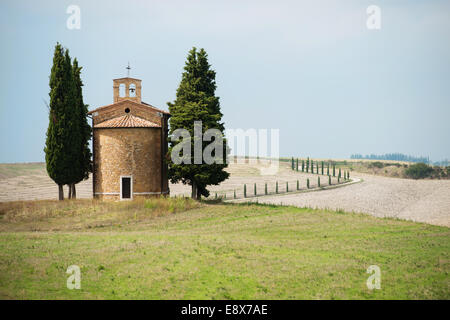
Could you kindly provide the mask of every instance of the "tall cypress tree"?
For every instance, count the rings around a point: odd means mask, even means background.
[[[202,121],[202,127],[203,133],[208,129],[213,128],[224,132],[224,125],[222,122],[222,115],[220,108],[219,98],[215,96],[216,84],[215,79],[216,73],[210,67],[205,49],[198,50],[194,47],[189,53],[185,65],[181,82],[176,93],[176,98],[174,102],[168,104],[171,115],[170,122],[170,135],[177,129],[186,129],[194,138],[194,121]],[[223,156],[222,163],[205,164],[203,160],[202,164],[194,164],[194,151],[191,155],[191,164],[182,163],[176,164],[170,160],[168,174],[172,183],[181,182],[192,186],[192,198],[199,199],[203,196],[208,197],[209,191],[205,188],[209,185],[216,185],[228,178],[229,174],[224,170],[227,166],[226,161],[226,157],[228,150],[225,138],[223,141]],[[170,140],[169,156],[177,142]],[[202,142],[202,152],[205,147],[210,142]],[[193,150],[195,139],[191,139],[191,149]]]
[[[76,191],[75,184],[88,178],[91,171],[91,152],[89,146],[89,142],[92,132],[91,128],[87,121],[88,105],[85,105],[83,101],[82,88],[83,84],[81,78],[81,71],[82,67],[79,67],[77,59],[74,58],[72,67],[75,99],[75,118],[76,124],[73,130],[77,131],[76,136],[77,141],[74,147],[76,151],[75,155],[76,157],[74,174],[74,178],[71,185],[72,191],[72,198],[76,198]]]
[[[50,85],[49,124],[46,135],[46,144],[44,149],[45,153],[47,171],[51,179],[58,185],[59,191],[59,200],[64,200],[63,185],[72,183],[73,175],[72,167],[73,163],[72,154],[72,146],[73,138],[71,130],[73,126],[73,117],[74,95],[71,66],[69,57],[69,65],[67,62],[68,54],[59,43],[56,44],[54,54],[49,85]]]
[[[80,164],[78,160],[79,155],[77,147],[81,138],[80,135],[80,130],[78,130],[78,122],[76,101],[75,84],[72,63],[69,51],[66,47],[65,52],[65,62],[66,68],[70,73],[69,83],[68,81],[66,91],[67,99],[65,117],[67,121],[67,129],[70,133],[70,134],[66,141],[68,146],[66,151],[71,163],[70,167],[68,169],[69,180],[67,184],[69,188],[69,198],[72,198],[74,181],[77,179],[77,173],[80,169]]]

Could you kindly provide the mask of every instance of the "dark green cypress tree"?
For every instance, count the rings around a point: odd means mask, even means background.
[[[58,185],[59,191],[59,200],[64,200],[63,185],[72,183],[74,179],[73,162],[75,152],[73,147],[73,143],[76,139],[73,132],[75,113],[74,85],[70,58],[61,45],[57,43],[54,53],[49,85],[50,85],[49,124],[46,135],[45,155],[47,172],[51,179]]]
[[[335,165],[333,162],[333,177],[335,177]]]
[[[81,169],[81,163],[78,161],[81,157],[78,146],[79,146],[81,139],[81,131],[79,127],[79,121],[77,104],[76,93],[76,87],[73,70],[72,61],[68,49],[65,49],[65,62],[67,70],[70,72],[70,84],[67,82],[67,100],[65,117],[67,121],[67,129],[70,133],[70,134],[67,140],[67,147],[66,151],[71,163],[70,167],[68,169],[69,180],[67,184],[69,188],[69,199],[73,198],[74,184],[78,177],[78,173]]]
[[[291,169],[294,170],[294,159],[292,156],[291,161]]]
[[[302,172],[304,172],[305,167],[305,163],[303,159],[302,161]]]
[[[265,195],[269,194],[268,193],[267,187],[267,183],[265,183]]]
[[[213,128],[224,132],[224,125],[222,122],[222,115],[220,108],[219,98],[215,96],[216,84],[215,79],[216,73],[210,67],[205,49],[198,50],[194,47],[189,53],[185,65],[181,82],[176,93],[176,100],[172,103],[168,103],[171,115],[170,122],[170,135],[177,129],[184,129],[188,130],[191,136],[191,149],[194,150],[194,121],[202,121],[202,127],[203,133],[208,129]],[[194,164],[194,151],[191,155],[191,164],[182,163],[178,165],[169,160],[169,169],[168,174],[172,183],[181,182],[192,186],[192,198],[199,199],[203,196],[208,197],[209,191],[205,188],[209,185],[217,185],[228,178],[230,174],[223,170],[227,167],[226,158],[228,151],[226,141],[223,137],[223,156],[222,163],[205,164],[203,160],[202,164]],[[173,148],[178,142],[170,141],[169,156]],[[202,142],[202,152],[207,145],[211,142]]]
[[[244,184],[244,189],[243,194],[244,192],[244,199],[247,195],[246,188],[246,184]]]
[[[257,194],[257,187],[255,182],[254,184],[254,196],[258,195]]]
[[[338,177],[341,178],[341,168],[339,168],[339,170]]]
[[[320,187],[320,176],[318,176],[318,187]]]
[[[309,170],[309,158],[308,156],[306,163],[306,171],[308,174]]]
[[[327,175],[330,175],[330,164],[328,161],[327,166]]]
[[[331,176],[329,174],[328,177],[328,182],[330,186],[332,184],[331,180]]]
[[[310,186],[310,182],[308,177],[307,179],[307,187],[309,190]]]
[[[324,175],[324,161],[322,161],[321,164],[321,174]]]
[[[299,171],[299,161],[297,157],[296,162],[296,171]]]
[[[74,57],[72,69],[73,74],[76,114],[75,116],[76,124],[73,131],[77,131],[76,136],[77,140],[75,145],[73,146],[76,151],[74,156],[76,156],[74,178],[71,185],[72,189],[72,198],[76,198],[76,191],[75,184],[88,178],[91,171],[91,152],[89,146],[89,141],[91,137],[92,130],[87,120],[88,106],[84,104],[83,100],[82,89],[83,84],[81,78],[81,67],[78,66],[78,61]]]

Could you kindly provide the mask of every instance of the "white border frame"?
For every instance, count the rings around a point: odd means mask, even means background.
[[[133,176],[131,175],[122,175],[124,176],[120,176],[120,200],[133,200]],[[122,178],[130,178],[130,198],[122,198]]]

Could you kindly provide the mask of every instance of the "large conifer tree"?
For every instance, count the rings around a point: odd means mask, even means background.
[[[168,103],[171,115],[170,122],[170,135],[177,129],[185,129],[189,131],[191,138],[191,144],[192,152],[194,149],[194,121],[202,121],[202,129],[203,133],[208,129],[212,128],[220,130],[223,135],[224,129],[220,107],[219,98],[215,96],[216,85],[215,78],[216,74],[209,66],[207,52],[203,49],[198,50],[194,47],[189,53],[185,65],[181,82],[176,93],[176,100],[172,103]],[[229,174],[223,169],[227,167],[226,161],[227,147],[226,141],[223,137],[223,163],[206,164],[203,160],[202,164],[194,164],[194,151],[191,155],[191,164],[176,164],[170,160],[169,163],[169,177],[172,183],[181,182],[192,186],[192,197],[196,199],[200,199],[202,195],[206,197],[209,196],[209,191],[205,188],[209,185],[216,185],[228,178]],[[169,155],[177,142],[170,141]],[[202,150],[210,143],[208,142],[202,142]]]
[[[49,125],[47,131],[46,145],[44,150],[46,154],[46,165],[49,176],[58,184],[59,190],[59,199],[63,201],[63,185],[67,184],[69,187],[69,198],[76,198],[75,184],[88,177],[90,170],[90,161],[91,153],[89,147],[89,141],[91,134],[91,129],[87,121],[87,106],[83,104],[82,91],[82,82],[80,76],[81,69],[76,59],[74,59],[73,67],[68,50],[64,50],[58,42],[55,48],[52,68],[50,78],[50,84]]]
[[[75,184],[88,178],[91,171],[91,152],[89,146],[89,141],[91,137],[91,128],[87,121],[88,105],[85,105],[83,101],[82,88],[83,84],[81,78],[81,69],[83,68],[78,66],[78,62],[76,58],[74,58],[72,67],[74,87],[75,103],[75,120],[76,124],[73,129],[77,131],[76,136],[77,141],[74,147],[76,150],[74,167],[75,165],[74,178],[71,185],[72,192],[71,193],[72,198],[76,198],[76,191]]]
[[[59,188],[59,199],[63,201],[63,185],[70,184],[73,178],[72,167],[73,162],[71,150],[72,134],[71,130],[73,119],[71,115],[71,110],[74,104],[73,85],[71,65],[67,63],[68,54],[58,42],[55,48],[49,84],[50,85],[49,124],[47,131],[46,144],[44,149],[46,156],[46,169],[51,179],[55,181]]]

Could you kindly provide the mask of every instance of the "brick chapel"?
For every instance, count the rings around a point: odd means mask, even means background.
[[[165,159],[168,149],[168,120],[170,114],[142,101],[141,96],[141,80],[128,77],[113,80],[113,104],[100,107],[87,113],[92,117],[93,139],[93,198],[121,200],[169,194],[167,173],[168,169]]]

